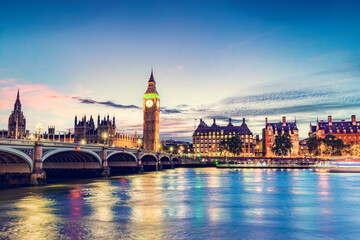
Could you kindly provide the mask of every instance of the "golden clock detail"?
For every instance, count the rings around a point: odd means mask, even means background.
[[[149,99],[149,100],[146,101],[146,107],[150,108],[151,107],[153,106],[153,101]]]

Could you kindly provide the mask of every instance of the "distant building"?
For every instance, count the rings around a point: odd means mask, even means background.
[[[184,146],[191,147],[191,143],[184,141],[178,141],[171,139],[169,140],[163,140],[161,141],[161,145],[166,147],[173,146]]]
[[[3,130],[0,131],[0,138],[7,138],[8,136],[8,131],[3,129]]]
[[[305,138],[307,139],[304,139],[300,141],[299,142],[299,151],[298,155],[304,157],[309,156],[308,145],[307,147],[307,142],[309,138]]]
[[[55,126],[49,126],[48,128],[48,132],[41,135],[41,139],[45,141],[52,141],[61,142],[74,143],[74,134],[70,132],[70,129],[68,132],[64,132],[66,131],[56,133],[55,128]],[[37,138],[38,136],[36,133],[34,137],[33,135],[32,138]],[[29,133],[27,137],[31,139]]]
[[[89,144],[104,144],[113,145],[117,147],[123,147],[134,148],[138,147],[136,131],[134,136],[125,134],[116,133],[115,117],[110,121],[109,115],[101,121],[100,119],[100,115],[98,115],[97,124],[97,128],[91,115],[87,122],[85,115],[81,120],[77,121],[77,116],[75,117],[74,132],[74,142],[77,142]]]
[[[321,121],[317,121],[315,126],[314,124],[314,126],[310,124],[310,129],[309,136],[315,136],[318,138],[325,138],[325,136],[329,134],[333,135],[339,139],[343,140],[344,144],[351,142],[360,142],[360,122],[356,121],[356,117],[357,116],[353,115],[351,117],[351,121],[347,121],[343,120],[339,121],[336,122],[332,121],[332,116],[328,116],[328,120],[327,122],[322,120]]]
[[[19,89],[17,93],[17,98],[14,105],[14,109],[11,114],[8,121],[8,138],[19,139],[21,139],[25,137],[26,133],[26,120],[21,109],[21,105],[19,93]]]
[[[265,127],[263,130],[263,150],[265,153],[265,157],[275,157],[275,155],[272,150],[275,141],[275,137],[278,135],[287,133],[290,135],[292,143],[291,154],[292,158],[298,156],[299,146],[299,138],[298,129],[296,124],[296,120],[293,122],[286,122],[286,117],[282,117],[282,122],[274,123],[269,123],[267,117],[265,120]]]
[[[242,155],[250,156],[254,155],[254,150],[253,135],[245,122],[245,117],[241,125],[242,126],[234,126],[229,118],[229,122],[227,126],[221,126],[217,125],[214,118],[213,123],[210,127],[200,118],[200,123],[197,128],[193,134],[193,143],[194,153],[197,154],[212,156],[221,156],[220,143],[236,135],[238,135],[243,144],[243,151]]]

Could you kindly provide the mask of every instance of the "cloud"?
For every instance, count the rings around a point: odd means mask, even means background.
[[[98,101],[91,99],[87,98],[73,97],[71,97],[81,103],[86,104],[92,104],[103,105],[120,109],[141,109],[140,107],[133,105],[127,105],[117,104],[111,101]]]
[[[280,29],[274,29],[276,30],[272,30],[258,35],[248,39],[242,41],[231,45],[227,48],[231,50],[232,49],[237,48],[252,42],[254,41],[262,38],[272,34],[278,31]]]
[[[329,96],[337,93],[336,91],[329,89],[313,89],[305,88],[307,89],[291,90],[280,91],[272,92],[267,92],[253,95],[243,96],[230,97],[223,100],[224,104],[250,103],[269,101],[278,101],[297,100],[311,98],[316,97],[320,97]]]
[[[15,82],[15,79],[0,79],[0,84],[10,84]]]
[[[166,114],[173,114],[182,113],[182,111],[178,109],[168,109],[164,107],[161,108],[161,113]]]

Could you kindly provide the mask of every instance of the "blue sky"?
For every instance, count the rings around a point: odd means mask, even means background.
[[[41,121],[45,125],[56,125],[58,131],[73,128],[73,116],[108,114],[116,116],[118,131],[127,133],[142,132],[142,98],[152,66],[161,100],[162,110],[160,125],[161,138],[177,138],[189,140],[194,127],[194,119],[204,118],[209,124],[212,117],[218,118],[218,124],[226,124],[224,120],[230,117],[236,121],[246,117],[253,134],[261,134],[265,117],[274,122],[279,121],[284,114],[289,120],[297,118],[301,137],[307,137],[309,123],[333,115],[334,119],[349,119],[352,114],[359,115],[360,65],[360,2],[354,1],[265,1],[1,1],[0,14],[0,129],[7,128],[7,121],[16,96],[16,89],[20,88],[24,114],[27,118],[27,129],[34,130],[37,122]]]

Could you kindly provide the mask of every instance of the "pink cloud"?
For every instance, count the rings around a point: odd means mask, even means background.
[[[10,84],[15,82],[15,79],[0,79],[0,84]]]

